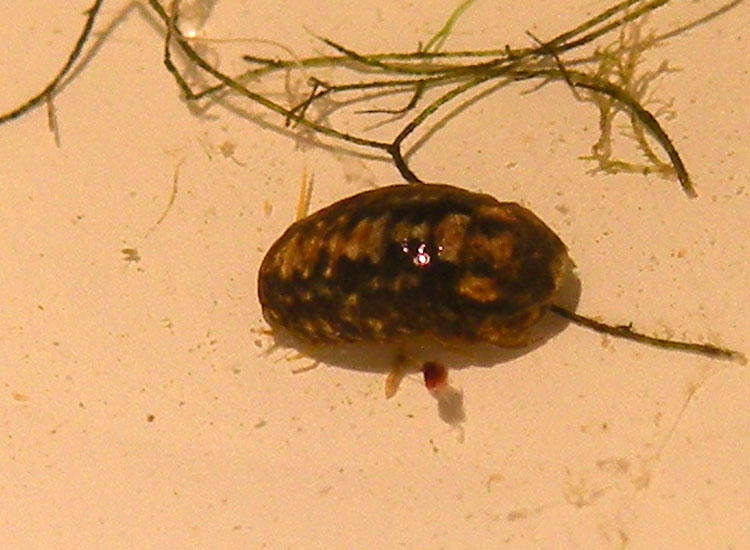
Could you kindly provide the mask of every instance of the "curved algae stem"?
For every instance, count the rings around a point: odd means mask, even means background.
[[[414,90],[408,103],[403,107],[399,109],[364,109],[356,111],[357,114],[387,114],[396,115],[393,120],[396,120],[417,106],[425,91],[427,85],[423,82],[417,82],[414,86]]]
[[[730,360],[742,364],[746,364],[746,358],[743,353],[709,344],[704,344],[654,337],[634,331],[630,326],[622,325],[611,325],[597,321],[591,318],[580,315],[556,304],[550,305],[550,311],[574,323],[597,332],[669,350],[680,351],[707,356],[712,358]]]
[[[80,55],[93,27],[97,15],[104,0],[95,0],[94,4],[84,12],[87,16],[84,26],[74,46],[65,63],[54,78],[48,83],[43,90],[16,108],[6,113],[0,115],[0,125],[6,122],[19,117],[36,107],[43,101],[50,102],[52,96],[60,82],[70,70]]]
[[[626,106],[632,115],[636,117],[649,131],[663,148],[669,158],[678,179],[684,191],[688,197],[693,198],[697,196],[686,168],[682,159],[665,130],[661,126],[655,116],[645,108],[626,90],[604,79],[573,70],[567,70],[565,75],[558,69],[538,69],[540,70],[518,71],[513,73],[516,79],[521,80],[536,78],[546,78],[558,80],[566,80],[570,85],[604,94],[616,100]]]
[[[643,173],[649,173],[652,169],[652,165],[654,171],[663,173],[667,170],[667,174],[674,169],[657,156],[646,138],[644,127],[632,112],[630,115],[630,126],[636,141],[636,145],[651,165],[645,164],[641,166]]]
[[[486,76],[480,78],[476,78],[470,81],[455,87],[432,102],[407,124],[396,137],[390,145],[388,150],[396,160],[396,153],[403,162],[400,151],[401,144],[426,118],[435,112],[443,105],[452,99],[492,77]],[[406,176],[401,168],[397,163],[397,167],[406,179]],[[407,178],[407,181],[413,182],[417,182],[420,180],[410,180]]]
[[[575,71],[567,71],[573,85],[579,87],[601,93],[611,97],[628,107],[632,116],[636,117],[639,121],[654,137],[663,148],[670,160],[678,180],[687,196],[694,199],[697,195],[680,154],[674,146],[669,136],[652,113],[641,105],[632,95],[622,88],[605,80],[601,80],[586,74]]]

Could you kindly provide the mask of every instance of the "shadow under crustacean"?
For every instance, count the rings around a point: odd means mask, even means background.
[[[530,353],[553,338],[569,324],[568,320],[548,311],[529,331],[527,344],[520,347],[500,347],[489,344],[442,342],[423,337],[401,342],[343,343],[332,345],[312,345],[303,343],[282,331],[274,332],[275,348],[287,348],[297,350],[302,356],[297,355],[296,363],[310,361],[308,365],[295,366],[294,371],[303,372],[319,365],[325,365],[365,372],[390,373],[397,361],[404,374],[419,372],[423,364],[428,361],[440,363],[448,369],[459,369],[471,366],[482,367],[492,367]],[[570,262],[562,277],[559,291],[554,300],[555,304],[574,311],[580,298],[581,284]]]

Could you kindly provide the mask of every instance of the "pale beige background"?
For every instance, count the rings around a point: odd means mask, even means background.
[[[55,100],[62,146],[56,146],[42,109],[0,128],[0,440],[0,538],[3,548],[434,548],[741,549],[750,541],[750,375],[745,367],[613,341],[571,326],[535,351],[494,367],[453,370],[451,380],[464,392],[467,417],[461,433],[443,422],[417,375],[406,380],[394,400],[382,396],[383,375],[327,366],[296,376],[282,354],[262,356],[270,341],[253,331],[263,327],[254,287],[262,252],[292,220],[299,182],[305,170],[314,177],[313,208],[377,184],[399,181],[391,165],[307,146],[217,107],[201,118],[190,114],[161,63],[162,38],[139,9],[127,12],[95,54]],[[597,136],[597,113],[558,83],[526,97],[514,86],[470,107],[438,133],[412,160],[422,177],[478,189],[531,206],[568,243],[583,285],[579,311],[677,337],[703,339],[749,351],[747,306],[750,205],[749,71],[750,6],[741,3],[735,10],[660,47],[648,57],[682,69],[659,82],[658,96],[674,100],[675,119],[664,121],[694,177],[700,198],[687,200],[674,182],[638,176],[590,176],[583,156]],[[198,32],[217,38],[251,37],[279,41],[305,56],[323,50],[303,26],[363,51],[412,49],[437,31],[456,2],[337,2],[331,1],[243,2],[220,1]],[[42,87],[60,66],[79,31],[89,1],[38,1],[0,4],[4,33],[0,56],[0,111],[8,110]],[[570,2],[478,0],[448,44],[456,49],[528,44],[525,29],[546,39],[613,3],[598,0]],[[675,2],[651,19],[654,29],[669,29],[720,6],[721,2]],[[125,2],[105,1],[98,31],[123,14]],[[154,226],[168,203],[176,166],[181,166],[175,202],[163,222]],[[231,70],[233,57],[255,46],[233,44],[220,60]],[[137,248],[140,262],[127,262],[120,249]],[[262,113],[263,122],[277,126],[278,118]]]

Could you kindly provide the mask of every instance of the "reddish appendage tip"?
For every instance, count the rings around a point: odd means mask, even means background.
[[[446,367],[443,364],[432,361],[428,361],[423,364],[422,371],[424,377],[425,385],[428,391],[433,392],[441,390],[447,385],[448,371]]]

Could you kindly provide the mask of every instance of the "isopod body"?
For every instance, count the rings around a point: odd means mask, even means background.
[[[556,234],[529,210],[515,203],[502,203],[490,196],[443,184],[412,184],[389,186],[357,194],[333,204],[294,223],[269,249],[259,270],[258,291],[264,317],[274,330],[283,329],[295,337],[310,344],[334,344],[344,342],[406,342],[415,337],[426,337],[449,343],[488,343],[500,346],[525,345],[530,326],[545,312],[559,288],[567,256],[566,247]]]

